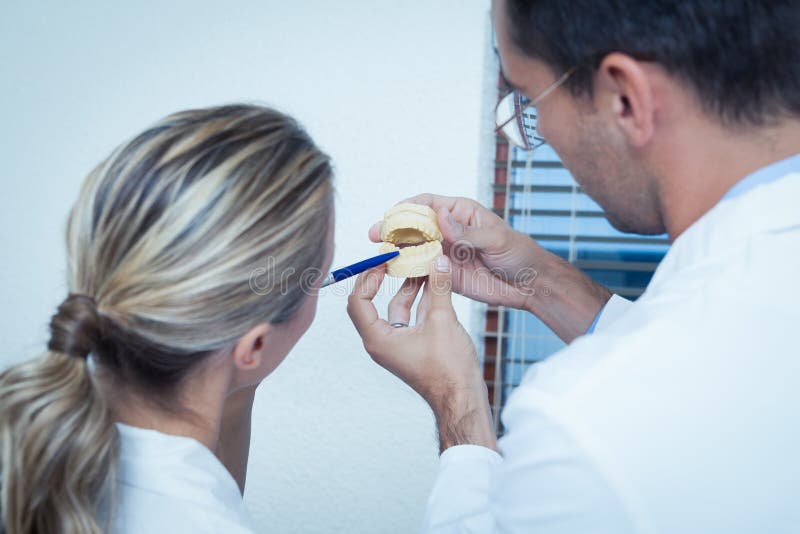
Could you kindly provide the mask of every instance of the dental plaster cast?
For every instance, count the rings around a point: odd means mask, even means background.
[[[387,272],[390,276],[406,278],[429,276],[432,263],[438,255],[442,254],[442,242],[443,237],[436,221],[436,214],[429,206],[407,203],[401,203],[391,208],[385,213],[381,231],[381,238],[383,242],[380,246],[380,253],[386,253],[399,250],[401,254],[387,263]]]

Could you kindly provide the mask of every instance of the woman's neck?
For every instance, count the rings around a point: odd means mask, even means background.
[[[179,396],[181,406],[161,406],[149,400],[143,395],[125,388],[111,386],[107,382],[104,391],[118,422],[136,427],[156,430],[168,434],[189,437],[200,442],[213,452],[217,447],[225,402],[230,386],[232,369],[223,362],[210,361],[208,365],[204,365],[185,379]]]

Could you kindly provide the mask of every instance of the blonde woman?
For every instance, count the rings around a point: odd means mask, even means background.
[[[37,359],[7,369],[0,376],[0,469],[2,473],[2,532],[12,533],[169,532],[252,532],[252,525],[242,502],[250,434],[250,416],[255,386],[276,368],[313,321],[320,272],[328,270],[332,251],[332,174],[328,159],[290,117],[259,106],[227,106],[173,114],[118,148],[88,176],[69,217],[67,232],[69,294],[52,319],[48,351]]]

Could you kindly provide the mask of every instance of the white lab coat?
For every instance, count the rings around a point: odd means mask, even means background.
[[[153,430],[143,429],[117,423],[121,439],[116,504],[113,514],[113,534],[168,534],[197,534],[201,533],[242,534],[256,532],[252,521],[245,507],[237,484],[225,467],[209,449],[194,439],[166,434]]]
[[[593,334],[578,339],[545,362],[532,367],[507,402],[502,418],[508,433],[499,441],[502,456],[479,446],[456,446],[442,453],[439,474],[428,503],[423,532],[614,533],[779,533],[800,531],[800,309],[800,174],[795,172],[719,203],[675,240],[643,296],[633,305],[616,297],[604,311]]]

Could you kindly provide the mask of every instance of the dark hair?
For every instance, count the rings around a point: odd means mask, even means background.
[[[656,62],[695,90],[706,112],[719,118],[723,124],[762,126],[786,115],[800,115],[800,2],[796,0],[506,0],[510,34],[513,42],[523,53],[546,62],[558,75],[573,67],[579,67],[567,84],[574,96],[591,96],[594,72],[608,53],[621,52],[638,59]]]

